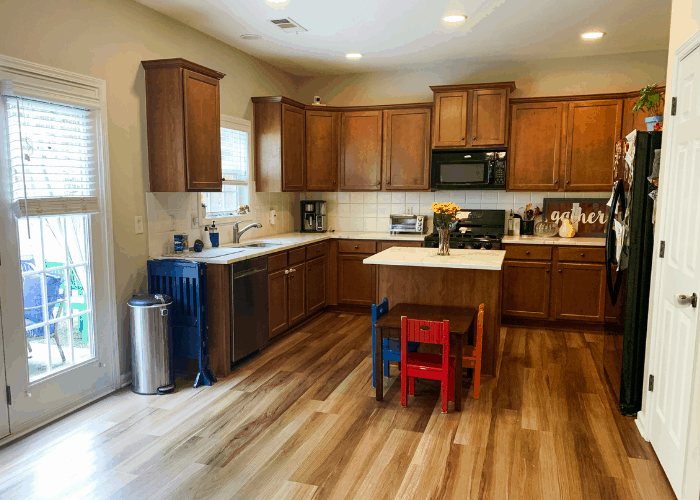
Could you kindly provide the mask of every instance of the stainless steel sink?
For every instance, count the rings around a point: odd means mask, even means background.
[[[269,247],[279,246],[281,244],[275,243],[267,243],[261,242],[263,243],[256,243],[244,244],[240,246],[243,247],[256,247],[260,248]]]

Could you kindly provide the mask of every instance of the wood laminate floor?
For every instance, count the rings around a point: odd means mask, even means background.
[[[586,499],[671,499],[675,498],[649,444],[642,440],[632,420],[617,414],[600,375],[601,334],[508,328],[502,332],[497,377],[484,380],[479,401],[467,389],[462,413],[441,414],[437,384],[419,381],[408,408],[400,407],[400,379],[385,380],[386,398],[381,404],[374,400],[371,379],[370,317],[325,312],[209,388],[192,389],[188,384],[169,396],[139,396],[125,389],[0,450],[0,499],[42,498],[185,499],[336,499]]]

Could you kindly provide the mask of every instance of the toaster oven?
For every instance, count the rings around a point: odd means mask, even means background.
[[[423,234],[427,228],[427,216],[423,215],[405,214],[401,215],[390,215],[390,233],[404,233]]]

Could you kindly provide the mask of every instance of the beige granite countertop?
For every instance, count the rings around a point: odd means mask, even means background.
[[[501,270],[506,251],[498,250],[470,250],[450,249],[450,256],[437,256],[435,248],[420,248],[392,247],[362,260],[364,264],[403,266],[430,267],[484,270]]]
[[[279,252],[321,241],[332,239],[366,239],[370,240],[423,241],[425,234],[413,234],[407,235],[382,232],[328,232],[326,233],[285,233],[268,237],[246,240],[238,244],[225,244],[215,249],[206,249],[200,254],[192,252],[176,255],[164,255],[155,259],[183,259],[212,264],[229,264]],[[274,246],[264,247],[244,247],[247,245],[256,243],[270,243]]]
[[[502,240],[502,244],[532,244],[549,245],[572,246],[594,246],[605,247],[605,238],[599,237],[584,237],[562,238],[557,236],[551,237],[527,236],[519,235],[521,236],[504,236]]]

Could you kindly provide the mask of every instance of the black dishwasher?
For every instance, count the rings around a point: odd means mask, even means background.
[[[268,306],[268,260],[266,256],[251,259],[231,264],[232,341],[231,346],[232,362],[236,362],[264,347],[268,339],[268,327],[269,323]]]

